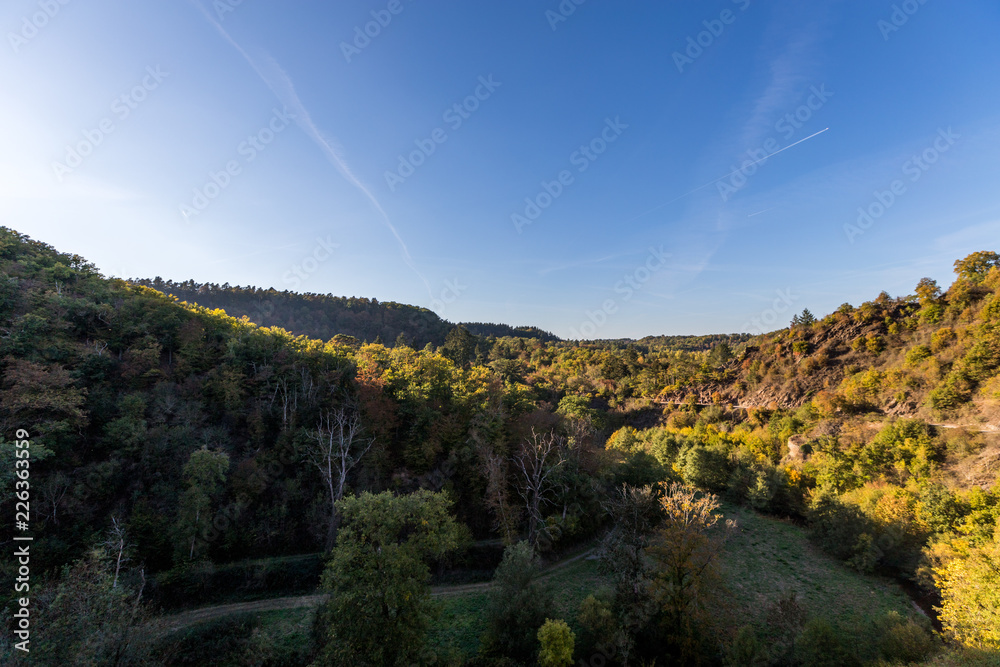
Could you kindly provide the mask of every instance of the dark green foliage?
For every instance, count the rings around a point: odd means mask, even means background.
[[[130,282],[151,288],[209,309],[224,309],[231,317],[246,317],[260,326],[281,328],[299,334],[326,341],[337,335],[350,336],[360,341],[395,341],[402,333],[411,347],[418,349],[430,342],[441,346],[452,326],[427,309],[374,299],[294,292],[206,283],[165,281],[158,279],[135,279]]]
[[[661,483],[667,483],[671,481],[679,481],[670,466],[662,464],[653,456],[643,451],[639,451],[629,456],[621,463],[616,466],[613,471],[613,484],[617,489],[623,485],[634,487],[643,487]]]
[[[289,623],[278,623],[265,624],[261,614],[247,614],[234,615],[202,623],[167,636],[159,640],[153,649],[153,657],[157,663],[166,667],[198,666],[206,664],[206,656],[211,656],[212,667],[243,667],[250,664],[259,667],[300,667],[308,663],[310,646],[307,632]]]
[[[416,660],[422,652],[429,623],[437,611],[437,605],[431,600],[428,583],[430,576],[429,563],[441,561],[449,552],[459,549],[468,539],[465,531],[448,513],[451,503],[444,494],[419,491],[409,495],[396,497],[390,492],[375,495],[367,493],[337,502],[343,521],[331,558],[322,579],[322,588],[331,595],[318,620],[318,643],[321,647],[317,665],[349,665],[380,667],[402,667]]]
[[[149,610],[142,597],[144,582],[141,573],[134,573],[116,583],[113,576],[114,571],[101,562],[105,555],[96,550],[85,558],[63,569],[60,579],[41,589],[32,585],[32,633],[29,654],[14,650],[7,657],[0,653],[0,663],[14,665],[106,665],[114,667],[145,664],[149,651],[148,634],[142,626],[149,618]]]
[[[151,583],[149,593],[154,601],[165,608],[194,607],[233,601],[267,597],[277,597],[307,593],[317,588],[324,565],[322,554],[278,558],[256,561],[247,561],[221,565],[202,563],[161,573]]]
[[[814,495],[807,514],[814,539],[824,550],[838,558],[846,560],[855,555],[862,535],[871,530],[870,522],[857,507],[842,502],[834,492],[820,491]]]
[[[859,664],[851,655],[845,644],[845,637],[827,620],[820,618],[815,618],[808,621],[796,641],[795,654],[799,662],[805,667],[846,667]]]
[[[690,447],[681,452],[680,458],[681,468],[685,481],[698,487],[715,492],[722,492],[726,491],[732,471],[729,459],[726,453],[719,449],[698,444]]]
[[[490,594],[485,613],[487,627],[481,639],[480,652],[484,657],[505,657],[524,664],[533,664],[539,649],[537,633],[547,618],[553,615],[553,593],[542,583],[537,581],[538,569],[537,560],[530,545],[526,542],[519,542],[508,547],[494,577],[494,587]]]

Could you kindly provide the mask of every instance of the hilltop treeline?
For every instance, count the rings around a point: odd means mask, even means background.
[[[453,326],[428,309],[391,302],[380,302],[374,298],[339,297],[328,294],[298,293],[249,286],[245,287],[196,282],[192,280],[177,282],[157,278],[151,279],[135,279],[130,281],[212,310],[219,309],[236,318],[246,317],[259,326],[280,328],[315,339],[328,340],[338,334],[355,337],[360,341],[372,342],[378,340],[390,345],[402,334],[410,345],[422,347],[429,342],[440,346]]]

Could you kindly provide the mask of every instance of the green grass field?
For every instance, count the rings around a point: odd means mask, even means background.
[[[833,621],[870,621],[894,610],[905,617],[919,613],[899,586],[886,579],[861,575],[821,551],[809,541],[805,529],[792,524],[761,516],[742,508],[726,506],[726,519],[736,519],[739,528],[728,541],[722,560],[722,573],[730,607],[738,619],[747,619],[739,625],[761,618],[761,612],[784,593],[795,592],[801,604],[810,615],[823,616]]]
[[[729,538],[721,558],[721,605],[725,608],[724,623],[733,632],[741,626],[763,623],[765,615],[761,613],[784,594],[794,592],[808,615],[825,617],[835,622],[866,624],[893,611],[905,617],[919,614],[903,590],[889,580],[859,574],[822,552],[810,542],[804,528],[727,504],[723,509],[727,519],[736,519],[739,529]],[[479,591],[442,597],[443,610],[432,632],[431,643],[437,649],[455,648],[468,657],[476,652],[484,624],[482,612],[488,593]],[[582,600],[606,584],[595,560],[579,560],[554,572],[547,579],[555,594],[557,615],[565,620],[578,632],[577,614]]]

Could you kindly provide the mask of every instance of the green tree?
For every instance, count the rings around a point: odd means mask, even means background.
[[[492,589],[485,610],[486,628],[480,640],[480,653],[489,657],[504,656],[529,665],[538,652],[538,630],[553,611],[553,593],[538,580],[538,564],[536,555],[529,543],[522,541],[507,547],[500,565],[495,572]]]
[[[229,455],[223,452],[215,452],[204,447],[193,452],[183,469],[183,475],[187,488],[181,496],[179,516],[177,527],[178,534],[181,538],[176,545],[179,559],[194,559],[199,545],[198,537],[210,528],[212,520],[212,504],[225,482],[229,464]]]
[[[149,609],[142,599],[145,580],[141,571],[129,578],[136,580],[135,585],[124,585],[115,581],[113,570],[105,566],[114,556],[98,547],[72,565],[64,567],[58,583],[47,585],[31,597],[36,609],[33,624],[42,630],[38,639],[33,632],[29,655],[15,649],[9,657],[0,652],[0,664],[18,665],[21,654],[31,657],[22,664],[41,665],[94,666],[100,665],[119,666],[147,664],[149,649],[142,626],[149,619]]]
[[[452,329],[448,334],[440,351],[445,357],[451,360],[454,364],[460,368],[468,366],[475,358],[476,354],[476,345],[477,339],[464,327],[460,325]]]
[[[849,654],[841,641],[841,637],[835,628],[825,618],[813,618],[808,621],[797,639],[795,643],[795,653],[800,663],[806,667],[839,667],[849,663]]]
[[[658,526],[662,518],[659,492],[653,487],[637,487],[622,486],[603,505],[613,527],[602,541],[600,553],[601,569],[611,577],[613,597],[611,608],[614,618],[614,627],[602,622],[599,632],[601,641],[608,644],[626,665],[636,646],[636,638],[646,630],[655,613],[655,604],[652,597],[650,564],[645,551],[649,545],[652,531]]]
[[[565,621],[547,619],[538,631],[537,637],[541,647],[538,654],[538,663],[540,667],[570,667],[572,663],[575,640],[575,636]]]
[[[317,617],[318,641],[321,647],[316,666],[341,665],[396,667],[413,663],[423,651],[426,632],[439,607],[431,600],[428,582],[430,577],[429,563],[438,561],[468,542],[467,530],[450,515],[451,502],[445,494],[422,490],[400,497],[388,492],[375,495],[368,492],[338,501],[338,510],[343,520],[331,558],[323,574],[321,586],[331,596]]]

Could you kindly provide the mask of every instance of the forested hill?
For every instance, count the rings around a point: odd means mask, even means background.
[[[694,400],[703,403],[723,401],[747,407],[797,407],[810,403],[826,415],[874,412],[939,420],[980,421],[996,424],[1000,411],[1000,254],[983,251],[955,262],[956,280],[946,291],[929,278],[921,279],[913,295],[892,298],[885,292],[855,308],[848,303],[818,321],[807,311],[785,329],[755,338],[739,348],[717,348],[710,357],[709,370],[665,389],[662,400]]]
[[[402,334],[408,344],[419,348],[430,342],[440,346],[453,326],[428,309],[392,302],[381,302],[374,298],[340,297],[327,294],[297,293],[249,286],[245,287],[191,281],[177,282],[157,278],[152,280],[138,279],[130,282],[152,288],[181,300],[210,309],[221,309],[234,318],[248,317],[252,322],[265,327],[279,327],[293,333],[324,341],[339,334],[370,342],[378,340],[390,346]]]
[[[131,283],[155,289],[187,302],[211,309],[222,309],[235,318],[246,317],[260,326],[281,328],[293,333],[327,341],[336,335],[351,336],[365,342],[381,341],[388,346],[400,341],[414,347],[423,347],[428,343],[443,345],[448,334],[456,325],[440,318],[435,312],[420,307],[360,297],[338,297],[331,294],[299,293],[249,286],[245,287],[196,282],[192,280],[177,282],[158,278],[151,279],[132,279]],[[537,338],[545,342],[557,341],[559,337],[535,327],[487,323],[462,323],[472,335],[487,337]]]

